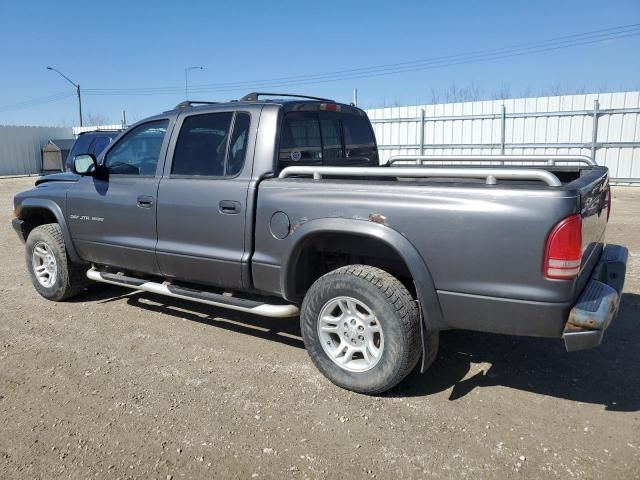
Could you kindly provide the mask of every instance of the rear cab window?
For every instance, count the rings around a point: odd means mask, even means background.
[[[215,112],[211,113],[189,115],[184,119],[177,140],[171,168],[171,177],[231,178],[237,176],[241,171],[244,165],[250,125],[250,115],[245,112]]]
[[[379,159],[374,134],[367,117],[352,113],[321,111],[291,111],[284,114],[281,129],[280,148],[278,158],[278,171],[289,166],[301,165],[308,166],[379,166]]]
[[[303,165],[322,165],[322,143],[320,133],[320,126],[316,112],[290,112],[285,114],[282,126],[281,141],[279,157],[279,167],[282,168],[289,166],[298,164]]]
[[[342,121],[344,134],[345,152],[347,158],[355,162],[355,159],[362,157],[369,159],[375,159],[373,165],[379,165],[377,145],[371,127],[368,121],[359,117],[344,115]]]

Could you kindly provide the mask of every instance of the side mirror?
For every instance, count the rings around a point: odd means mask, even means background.
[[[74,173],[81,175],[93,175],[97,170],[98,165],[96,160],[94,156],[90,154],[81,154],[74,157],[73,164],[73,169]]]

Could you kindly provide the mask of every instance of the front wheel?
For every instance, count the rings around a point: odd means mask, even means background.
[[[305,345],[311,359],[318,369],[330,380],[338,386],[361,393],[376,394],[389,390],[403,380],[414,367],[420,357],[420,319],[417,306],[410,293],[399,280],[379,268],[363,265],[350,265],[333,271],[320,278],[312,285],[303,301],[301,315],[301,330]]]
[[[25,247],[25,261],[34,287],[42,297],[58,302],[67,299],[81,292],[88,282],[82,266],[72,263],[67,254],[62,231],[58,224],[53,223],[39,226],[33,229],[28,236]]]

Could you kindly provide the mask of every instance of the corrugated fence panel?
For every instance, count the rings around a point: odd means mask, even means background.
[[[591,155],[594,151],[596,161],[609,167],[611,178],[620,183],[640,184],[640,91],[600,94],[589,94],[498,100],[371,109],[367,111],[372,122],[380,150],[380,157],[383,164],[392,156],[401,154],[418,155],[422,147],[425,155],[498,154],[504,149],[504,154],[574,154]],[[505,112],[503,139],[502,110],[504,105]],[[594,145],[594,121],[598,121]],[[425,114],[425,123],[421,124],[421,111]],[[424,144],[420,145],[422,127]]]
[[[0,175],[12,175],[35,174],[40,173],[42,166],[42,159],[41,148],[51,139],[74,139],[72,127],[41,127],[19,126],[0,126]]]

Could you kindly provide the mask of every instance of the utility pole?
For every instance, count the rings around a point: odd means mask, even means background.
[[[358,102],[358,92],[357,88],[354,88],[353,93],[353,102],[354,106],[357,106]]]
[[[81,89],[80,84],[77,84],[68,78],[68,77],[58,70],[49,66],[46,67],[46,68],[57,73],[75,87],[78,101],[79,120],[81,128],[83,125],[82,109],[81,96]]]
[[[205,68],[201,66],[191,66],[193,67],[188,67],[184,69],[185,73],[185,100],[188,100],[188,72],[194,70],[202,70]]]

